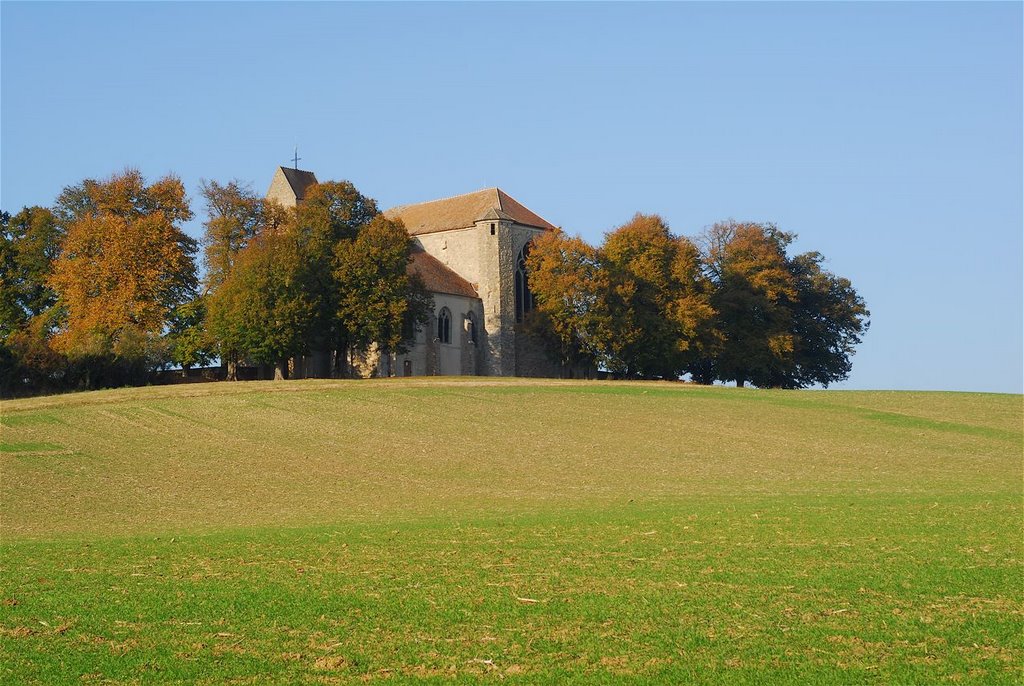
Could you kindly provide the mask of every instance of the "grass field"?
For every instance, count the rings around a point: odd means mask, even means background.
[[[1024,528],[1024,399],[1005,395],[885,392],[779,392],[646,383],[431,380],[261,382],[130,389],[3,402],[0,418],[0,683],[340,683],[383,680],[617,683],[1020,683],[1024,678]]]

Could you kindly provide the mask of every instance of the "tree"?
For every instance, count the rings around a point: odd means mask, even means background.
[[[602,356],[606,342],[610,337],[610,320],[607,308],[608,278],[599,261],[597,251],[579,237],[569,237],[560,231],[551,231],[533,239],[527,260],[530,288],[534,296],[535,308],[528,316],[526,322],[528,330],[547,344],[554,352],[564,371],[579,366],[594,366]]]
[[[237,188],[216,196],[231,200],[218,216],[230,216],[231,221],[211,222],[220,236],[245,238],[232,241],[225,238],[210,242],[219,246],[222,279],[209,296],[210,333],[219,344],[222,358],[245,357],[253,361],[276,364],[280,375],[284,375],[286,358],[308,354],[316,360],[330,360],[330,350],[347,351],[352,343],[361,343],[367,334],[365,321],[360,321],[361,331],[351,332],[341,318],[341,299],[348,286],[336,277],[338,244],[355,242],[378,213],[375,201],[360,194],[350,182],[319,183],[307,189],[304,200],[293,210],[286,210],[273,203],[263,203],[262,210],[254,211],[255,199],[241,197]],[[364,240],[359,249],[380,249],[375,255],[389,263],[393,256],[383,247]],[[350,302],[344,309],[348,317],[355,311]],[[408,238],[403,234],[402,252],[406,254]],[[248,217],[252,221],[240,222],[239,217]],[[386,265],[369,265],[378,270]]]
[[[701,361],[716,353],[722,343],[722,336],[718,326],[718,313],[711,304],[713,284],[705,273],[699,249],[693,242],[684,237],[678,237],[675,256],[672,265],[674,285],[665,316],[675,327],[677,353],[681,368],[690,373],[695,380],[700,380]]]
[[[409,332],[428,321],[432,303],[420,284],[408,275],[409,254],[412,242],[401,220],[390,220],[378,215],[358,231],[354,238],[343,238],[335,244],[333,276],[338,289],[338,327],[351,347],[365,350],[375,343],[382,353],[404,352],[410,339]]]
[[[0,212],[0,392],[7,394],[26,389],[46,389],[58,387],[66,367],[65,359],[49,348],[48,340],[54,328],[56,295],[47,284],[61,242],[61,232],[51,211],[41,207],[26,207],[12,217],[8,212]]]
[[[738,386],[743,386],[747,380],[762,386],[793,361],[792,312],[789,304],[796,295],[794,280],[788,269],[785,250],[794,237],[770,224],[742,223],[728,221],[712,225],[703,238],[706,249],[705,261],[716,287],[710,302],[719,315],[719,329],[723,339],[713,363],[716,376],[723,380],[735,380]]]
[[[206,201],[207,214],[202,241],[205,270],[204,285],[207,296],[216,295],[223,284],[230,276],[238,256],[256,236],[265,231],[273,231],[285,226],[292,217],[287,209],[259,197],[249,188],[234,180],[225,184],[203,180],[201,184],[201,193]],[[220,358],[228,380],[235,380],[240,351],[231,347],[225,340],[219,340],[207,332],[205,344],[214,355]]]
[[[852,365],[849,359],[869,326],[869,312],[850,282],[822,269],[823,255],[812,251],[789,259],[785,252],[795,237],[771,224],[739,223],[730,221],[714,225],[706,233],[704,239],[706,265],[716,286],[712,303],[719,312],[719,326],[724,340],[715,353],[703,360],[703,373],[724,380],[735,380],[741,387],[747,380],[761,387],[801,388],[814,384],[826,385],[847,378]]]
[[[56,303],[56,294],[46,283],[52,271],[52,264],[58,253],[62,236],[53,213],[48,209],[40,207],[26,207],[12,217],[9,213],[0,212],[0,339],[26,326],[29,320],[46,312]]]
[[[173,311],[166,336],[169,346],[170,362],[181,366],[183,370],[207,364],[216,357],[214,344],[206,329],[206,300],[204,296],[198,296],[192,300],[177,306]]]
[[[326,357],[330,350],[347,351],[352,343],[348,339],[349,333],[341,324],[339,317],[341,288],[334,275],[335,265],[334,247],[342,240],[354,240],[362,228],[379,214],[375,200],[362,195],[349,181],[318,183],[307,189],[304,200],[297,206],[292,230],[303,254],[302,273],[298,276],[305,285],[307,296],[313,312],[307,332],[306,347],[317,357]],[[338,364],[345,358],[341,353],[335,357]]]
[[[204,282],[207,290],[216,290],[231,272],[236,256],[266,225],[268,216],[266,203],[249,188],[236,181],[231,181],[224,185],[214,181],[201,180],[201,194],[206,202],[208,219],[204,223],[204,234],[201,241],[205,268]]]
[[[607,234],[599,253],[601,263],[610,281],[608,310],[613,321],[613,335],[606,342],[605,364],[617,375],[636,378],[678,378],[711,340],[710,323],[715,311],[709,303],[710,287],[701,269],[697,248],[687,239],[673,235],[664,220],[656,215],[637,214],[630,222]]]
[[[53,341],[56,349],[71,356],[150,364],[163,330],[176,306],[191,299],[197,285],[195,265],[192,258],[197,248],[196,241],[185,234],[180,225],[192,216],[181,180],[171,175],[148,185],[137,170],[129,169],[104,181],[87,180],[66,190],[59,196],[56,215],[65,235],[48,284],[58,294],[58,304],[65,316]],[[86,373],[85,383],[92,383]]]
[[[305,353],[305,340],[314,312],[313,304],[300,277],[304,255],[294,233],[284,230],[262,232],[238,255],[231,273],[216,292],[209,296],[209,328],[211,335],[225,347],[252,361],[276,366],[275,378],[284,378],[287,374],[287,358]]]
[[[797,256],[788,261],[788,269],[794,280],[796,296],[792,303],[792,332],[794,343],[793,362],[768,381],[770,385],[788,388],[799,388],[817,384],[824,386],[847,378],[852,368],[851,358],[855,348],[870,325],[870,314],[863,299],[857,293],[848,279],[837,276],[821,268],[825,258],[818,252],[809,252]]]

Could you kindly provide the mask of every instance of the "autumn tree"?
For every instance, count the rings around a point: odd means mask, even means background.
[[[196,241],[185,234],[180,226],[192,216],[181,180],[171,175],[148,185],[138,171],[131,169],[102,181],[87,180],[64,191],[58,199],[56,215],[65,235],[48,284],[57,294],[64,318],[54,339],[55,348],[73,358],[89,357],[135,364],[140,369],[151,364],[160,338],[174,308],[192,297],[197,285],[195,266],[192,257],[197,248]],[[84,383],[90,386],[97,380],[86,373]]]
[[[207,290],[216,290],[230,273],[237,255],[266,224],[267,212],[264,201],[249,188],[234,180],[224,184],[213,181],[201,180],[200,192],[206,203],[207,219],[204,223],[204,232],[201,241],[205,271],[204,284]]]
[[[793,345],[791,301],[796,297],[795,281],[788,268],[785,250],[794,237],[770,224],[742,223],[728,221],[715,224],[706,231],[704,238],[706,265],[715,284],[712,305],[719,314],[717,323],[724,340],[714,360],[715,375],[721,380],[735,380],[738,386],[743,386],[748,380],[760,386],[787,365],[792,364]]]
[[[606,343],[611,338],[610,319],[607,307],[609,283],[606,273],[599,261],[597,250],[578,237],[570,237],[561,231],[552,231],[533,238],[527,260],[530,288],[534,297],[535,307],[526,320],[528,331],[544,342],[555,354],[563,370],[569,373],[575,366],[594,367],[602,357]]]
[[[693,374],[698,373],[700,362],[717,353],[724,341],[718,323],[718,312],[711,303],[715,286],[706,273],[699,249],[695,243],[688,238],[680,236],[677,240],[676,251],[672,264],[673,287],[665,315],[675,328],[676,353],[682,370]]]
[[[678,378],[711,339],[711,320],[715,312],[710,302],[710,286],[702,271],[697,249],[688,239],[673,235],[664,220],[656,215],[637,214],[631,221],[607,234],[599,253],[600,261],[610,283],[607,308],[612,320],[612,334],[605,342],[604,364],[615,374],[632,378]]]

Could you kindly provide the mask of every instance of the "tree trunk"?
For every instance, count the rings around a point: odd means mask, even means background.
[[[237,360],[229,360],[226,364],[226,369],[225,380],[230,381],[237,381]]]
[[[736,381],[737,388],[743,388],[745,385],[745,379],[739,377]]]
[[[287,379],[287,367],[288,363],[287,359],[277,361],[274,370],[274,380],[283,380]]]

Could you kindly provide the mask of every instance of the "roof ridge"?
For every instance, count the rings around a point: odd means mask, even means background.
[[[447,201],[478,194],[493,190],[497,193],[500,189],[496,187],[485,187],[478,190],[420,202],[409,203],[392,207],[387,211],[395,211],[414,206],[431,204],[433,203]]]

